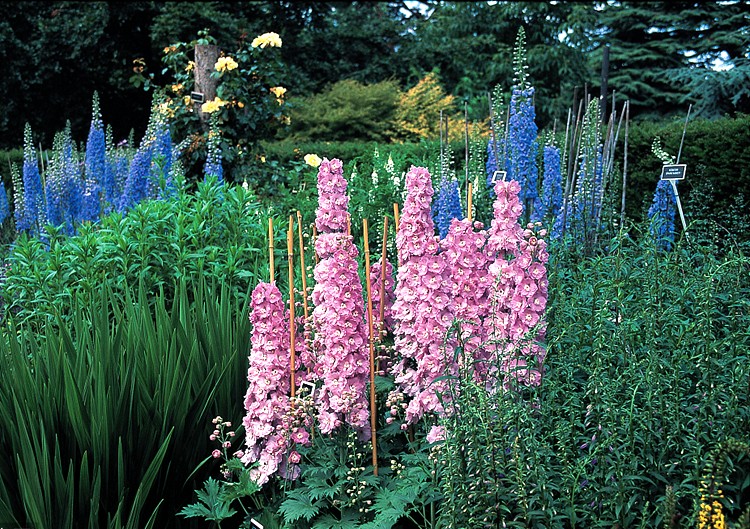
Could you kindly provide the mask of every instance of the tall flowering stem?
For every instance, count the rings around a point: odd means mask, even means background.
[[[105,133],[99,106],[98,95],[95,91],[92,106],[92,117],[86,146],[85,159],[85,183],[82,204],[81,220],[93,222],[99,219],[101,210],[100,197],[102,190],[103,183],[106,177],[106,156]]]
[[[488,359],[482,344],[486,342],[486,331],[481,323],[489,314],[489,299],[492,280],[488,271],[489,261],[485,251],[485,245],[487,234],[480,222],[472,222],[468,219],[460,220],[454,219],[446,236],[441,242],[442,253],[446,261],[451,280],[451,308],[452,314],[458,325],[458,338],[464,350],[464,367],[472,370],[478,379],[485,373]]]
[[[461,206],[458,180],[454,177],[450,179],[444,176],[441,180],[437,195],[433,209],[433,215],[441,239],[447,235],[452,219],[463,219],[463,214]]]
[[[542,198],[542,218],[548,217],[556,218],[562,206],[563,198],[561,165],[561,158],[560,151],[557,147],[550,145],[545,145],[543,157],[544,163],[544,174],[542,187],[543,191]]]
[[[518,181],[521,186],[520,198],[523,206],[530,209],[526,214],[532,221],[539,220],[541,211],[541,202],[537,188],[538,172],[536,158],[538,148],[537,137],[537,127],[535,123],[535,110],[532,101],[534,93],[534,88],[530,87],[526,89],[513,89],[510,105],[510,114],[508,126],[508,157],[506,165],[508,172],[508,178]]]
[[[369,378],[369,355],[363,308],[364,302],[362,287],[357,270],[357,250],[350,235],[346,233],[348,222],[348,201],[342,161],[323,159],[319,167],[318,178],[319,204],[316,214],[317,237],[315,247],[319,260],[314,269],[315,285],[312,295],[314,305],[313,322],[316,333],[314,347],[317,357],[311,376],[320,380],[322,384],[316,398],[319,426],[322,433],[329,434],[346,422],[366,437],[370,432],[368,404],[366,389]]]
[[[442,254],[438,253],[439,243],[434,233],[434,226],[430,209],[433,192],[430,175],[426,168],[412,166],[406,176],[407,195],[397,232],[396,241],[400,266],[398,272],[395,301],[393,307],[395,326],[395,347],[401,357],[392,369],[396,381],[412,399],[406,410],[407,423],[416,422],[426,412],[444,413],[444,408],[438,397],[439,393],[446,393],[445,380],[436,382],[436,378],[457,373],[456,365],[446,347],[445,338],[452,321],[450,306],[451,287],[448,267]]]
[[[528,385],[541,384],[542,368],[545,352],[541,342],[546,332],[543,317],[546,308],[548,284],[546,266],[548,255],[545,242],[546,230],[540,230],[541,223],[529,223],[525,231],[517,222],[523,209],[520,200],[520,186],[516,181],[497,182],[495,189],[494,217],[489,234],[487,248],[492,260],[489,270],[495,285],[492,291],[490,316],[485,320],[492,369],[486,383],[492,389],[502,373],[505,386],[510,387],[514,381]]]
[[[21,225],[17,225],[17,231],[27,231],[33,234],[39,233],[39,228],[45,224],[45,216],[42,185],[41,177],[38,165],[36,150],[33,145],[32,132],[29,124],[27,123],[24,130],[24,159],[22,173],[24,199],[23,197],[24,212]]]
[[[675,197],[669,180],[660,180],[657,185],[652,204],[648,211],[648,217],[651,222],[650,228],[650,232],[656,241],[657,247],[663,250],[670,250],[674,242],[675,234],[675,225],[676,203]]]
[[[253,479],[260,485],[265,484],[273,474],[278,471],[289,446],[289,433],[284,428],[284,417],[290,411],[288,364],[289,341],[288,318],[281,293],[274,283],[259,283],[252,292],[250,320],[252,324],[251,345],[248,374],[249,385],[244,402],[246,413],[243,422],[246,433],[245,443],[247,447],[242,459],[245,464],[259,462],[258,466],[251,471]]]

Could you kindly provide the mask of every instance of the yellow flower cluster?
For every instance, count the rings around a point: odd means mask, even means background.
[[[195,66],[195,62],[190,60],[185,68],[185,71],[189,71],[188,72],[193,70]]]
[[[227,102],[222,100],[216,96],[212,101],[207,101],[201,105],[201,111],[205,113],[212,113],[218,111],[219,109],[227,104]]]
[[[723,512],[721,503],[715,499],[709,504],[705,496],[701,497],[701,504],[699,509],[698,522],[698,529],[727,529],[726,520]]]
[[[260,48],[271,47],[282,47],[282,42],[278,34],[274,32],[268,32],[270,33],[265,33],[257,37],[253,40],[251,44],[253,48],[262,47]]]
[[[231,57],[220,57],[215,64],[215,69],[220,72],[226,71],[230,71],[235,69],[238,67],[238,63]]]
[[[175,109],[170,106],[171,100],[161,102],[158,107],[158,112],[163,116],[170,118],[174,117],[175,113]]]
[[[281,99],[287,91],[287,89],[283,87],[277,86],[278,87],[274,87],[270,88],[270,92],[274,94],[277,98]]]
[[[320,157],[315,154],[308,154],[304,156],[304,159],[305,163],[313,167],[318,167],[321,163],[322,161]]]

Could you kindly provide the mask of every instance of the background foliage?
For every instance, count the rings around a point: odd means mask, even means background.
[[[619,2],[461,2],[292,2],[277,0],[270,2],[206,2],[187,4],[168,2],[5,2],[0,32],[0,53],[8,59],[0,86],[6,97],[6,111],[0,118],[0,147],[17,147],[26,118],[45,144],[72,118],[73,137],[80,137],[87,128],[87,107],[94,89],[100,92],[103,114],[109,116],[118,142],[131,128],[144,129],[150,97],[127,82],[139,57],[159,77],[161,49],[173,42],[191,42],[200,30],[208,29],[223,49],[234,50],[240,41],[273,30],[285,41],[280,56],[291,81],[288,96],[307,96],[320,93],[329,85],[347,79],[369,85],[394,79],[406,91],[428,73],[436,70],[447,93],[468,104],[472,121],[487,117],[486,91],[512,77],[511,49],[519,25],[526,29],[531,77],[535,83],[540,128],[562,120],[575,92],[598,95],[603,45],[610,46],[610,89],[633,101],[633,116],[659,117],[683,112],[688,102],[700,103],[699,108],[708,117],[733,110],[749,111],[750,91],[747,87],[748,45],[747,1],[647,3]],[[721,72],[707,70],[718,59],[736,68]]]

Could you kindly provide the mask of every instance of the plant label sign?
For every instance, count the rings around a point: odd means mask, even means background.
[[[491,177],[491,182],[493,185],[499,181],[505,181],[508,172],[504,171],[496,170],[493,174],[492,179]]]
[[[199,92],[191,92],[190,96],[191,100],[195,103],[203,103],[204,101],[204,94]]]
[[[662,165],[662,172],[660,178],[662,180],[684,180],[686,173],[686,164],[673,164],[669,165]]]

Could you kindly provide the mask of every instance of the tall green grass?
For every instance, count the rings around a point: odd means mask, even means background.
[[[21,332],[13,323],[0,339],[0,450],[7,456],[0,460],[0,520],[41,528],[132,529],[166,527],[197,485],[190,477],[192,470],[210,454],[210,421],[214,416],[241,417],[249,336],[246,303],[226,285],[208,284],[200,277],[189,286],[185,278],[177,282],[173,297],[161,291],[154,295],[141,284],[118,295],[107,285],[83,300],[74,297],[68,319],[59,315],[39,333]]]

